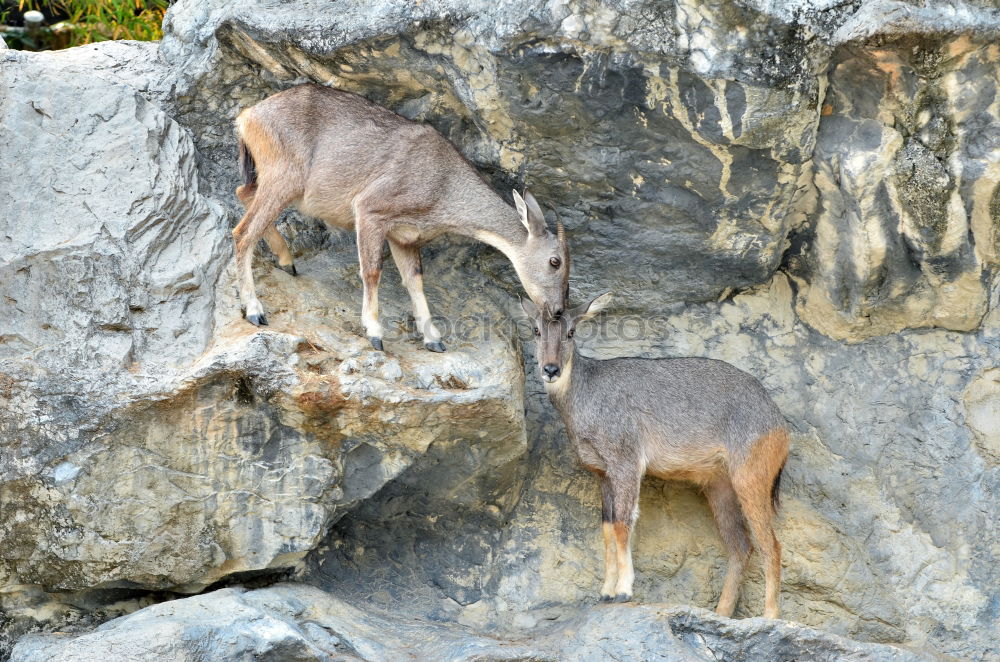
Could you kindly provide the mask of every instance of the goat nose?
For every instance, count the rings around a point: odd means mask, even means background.
[[[550,363],[551,364],[547,364],[543,367],[543,371],[546,376],[551,378],[557,376],[560,370],[558,366]]]

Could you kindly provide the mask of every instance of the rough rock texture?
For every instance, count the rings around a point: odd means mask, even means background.
[[[802,289],[797,311],[807,322],[825,334],[838,339],[856,340],[912,327],[934,326],[958,330],[976,330],[987,308],[990,279],[983,276],[998,264],[997,189],[1000,178],[1000,133],[994,124],[999,111],[994,73],[1000,66],[1000,48],[964,35],[948,39],[900,38],[878,49],[847,47],[838,52],[831,63],[814,159],[818,206],[815,219],[799,236],[801,248],[790,255],[794,273],[801,275]]]
[[[692,662],[725,659],[784,660],[850,660],[858,662],[899,662],[931,659],[887,644],[860,644],[799,625],[771,623],[760,619],[732,621],[698,609],[616,605],[593,607],[561,614],[540,626],[486,636],[451,629],[434,622],[352,606],[317,589],[298,585],[285,584],[249,592],[229,589],[158,605],[107,623],[84,635],[25,636],[14,649],[10,662],[103,662],[110,659],[191,661],[243,660],[286,662],[311,660],[380,661],[417,660],[496,662],[518,660],[597,662],[612,659],[666,660]]]
[[[778,534],[784,545],[783,615],[788,619],[864,640],[902,642],[968,659],[988,659],[995,654],[996,594],[1000,580],[994,547],[999,537],[996,456],[981,449],[995,448],[997,395],[992,367],[998,361],[997,292],[992,295],[994,310],[978,335],[941,331],[883,337],[855,346],[824,338],[795,317],[791,282],[780,274],[767,285],[722,303],[680,308],[654,322],[656,330],[636,341],[634,318],[610,318],[600,328],[580,329],[586,353],[599,356],[706,356],[724,359],[760,377],[794,427],[794,443],[786,472]],[[427,522],[417,510],[406,525],[392,503],[368,502],[334,527],[338,551],[323,551],[313,578],[337,593],[361,599],[371,594],[386,605],[423,596],[433,614],[485,629],[545,618],[547,605],[595,601],[602,574],[599,489],[594,478],[579,470],[535,373],[529,374],[529,434],[536,439],[529,459],[527,484],[512,515],[482,598],[468,603],[464,594],[439,583],[449,600],[437,600],[414,588],[413,577],[445,577],[449,565],[433,559],[426,568],[404,550],[386,562],[387,541],[358,553],[362,541],[378,540],[384,527],[398,538],[408,528],[426,534]],[[644,484],[635,539],[636,595],[639,603],[679,603],[714,608],[725,573],[725,554],[704,500],[695,489],[647,478]],[[737,616],[759,616],[763,603],[763,578],[758,566],[751,567]],[[445,560],[460,543],[440,540]]]
[[[816,48],[802,48],[793,28],[754,10],[719,6],[719,23],[706,23],[677,9],[638,3],[620,9],[522,2],[505,5],[503,12],[484,12],[482,3],[426,2],[402,10],[397,3],[350,2],[302,11],[295,3],[267,9],[251,3],[198,3],[198,11],[181,3],[169,19],[163,53],[186,72],[208,57],[215,65],[207,78],[191,81],[194,90],[178,99],[182,115],[215,165],[206,166],[208,179],[226,192],[232,184],[232,170],[224,165],[233,149],[232,136],[216,131],[217,113],[231,114],[294,80],[311,79],[361,93],[410,117],[429,120],[487,172],[502,168],[498,184],[521,172],[540,200],[558,203],[573,239],[575,265],[581,274],[598,273],[637,309],[658,309],[669,301],[714,299],[724,290],[761,281],[779,264],[795,214],[791,213],[814,144],[820,85],[813,72]],[[743,55],[714,53],[715,31],[744,22]],[[761,69],[744,54],[782,59],[788,65]],[[603,273],[607,263],[631,263],[627,271]],[[672,67],[689,51],[693,66]]]
[[[294,567],[300,579],[333,593],[220,593],[181,604],[226,605],[276,627],[249,630],[230,653],[386,659],[431,632],[455,660],[482,645],[486,659],[572,659],[608,636],[622,658],[676,646],[676,660],[734,656],[806,659],[802,647],[821,640],[815,659],[895,659],[898,649],[858,646],[798,627],[760,621],[726,622],[681,608],[592,608],[601,570],[598,489],[578,467],[529,358],[526,389],[512,317],[517,283],[502,256],[473,242],[443,240],[425,251],[430,306],[450,321],[449,354],[423,353],[405,330],[407,298],[391,269],[382,290],[383,315],[401,328],[386,357],[366,350],[357,321],[361,301],[352,240],[288,211],[279,225],[298,255],[299,279],[273,268],[262,248],[257,283],[272,326],[255,331],[239,319],[227,232],[239,217],[232,119],[243,107],[305,79],[352,90],[439,129],[502,191],[525,182],[565,220],[573,244],[574,298],[614,289],[618,308],[578,337],[591,356],[708,356],[729,361],[761,378],[795,430],[778,530],[784,546],[783,616],[836,634],[970,660],[995,659],[1000,618],[1000,382],[998,101],[1000,13],[990,2],[775,0],[646,2],[426,0],[420,3],[181,0],[170,9],[162,44],[103,44],[52,55],[0,55],[0,160],[18,164],[18,177],[0,179],[0,299],[10,312],[0,319],[0,605],[0,643],[40,623],[93,622],[174,593]],[[693,488],[648,480],[635,545],[638,602],[715,606],[726,563],[705,502]],[[200,629],[179,619],[164,649],[183,654],[182,631],[229,638],[224,622]],[[760,614],[763,580],[754,565],[737,615]],[[372,625],[368,608],[436,621],[409,631],[393,619]],[[17,655],[57,655],[65,641],[26,638]],[[124,636],[119,621],[80,641]],[[372,632],[391,637],[393,648],[371,649]],[[314,604],[325,633],[307,625]]]
[[[359,334],[357,266],[349,243],[338,251],[300,260],[298,280],[262,261],[259,283],[271,307],[271,327],[258,331],[241,320],[231,276],[229,227],[217,204],[199,193],[191,135],[151,100],[158,90],[132,85],[132,75],[148,83],[157,77],[155,45],[95,48],[118,62],[137,62],[110,80],[100,72],[101,58],[83,54],[99,70],[89,74],[72,52],[33,56],[10,53],[2,68],[6,93],[0,100],[0,147],[5,159],[22,164],[22,178],[5,178],[0,186],[2,204],[0,294],[8,312],[0,324],[0,580],[7,608],[26,616],[52,611],[31,586],[64,593],[119,588],[193,592],[233,573],[291,567],[319,542],[333,521],[399,475],[435,472],[426,492],[455,511],[487,501],[496,504],[489,515],[491,529],[512,498],[499,493],[525,449],[522,364],[508,337],[496,334],[477,344],[456,342],[448,355],[428,354],[404,329],[408,298],[394,273],[383,283],[384,318],[399,323],[386,354],[372,352]],[[428,291],[475,334],[504,318],[480,277],[451,272]],[[441,456],[452,457],[452,472],[433,471]]]

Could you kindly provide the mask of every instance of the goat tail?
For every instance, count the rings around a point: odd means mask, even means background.
[[[243,179],[243,184],[246,189],[251,189],[256,185],[257,177],[256,165],[252,155],[248,147],[241,137],[239,139],[239,161]]]
[[[771,502],[773,510],[776,514],[780,507],[780,486],[783,473],[785,466],[785,462],[783,461],[775,477],[771,487]]]

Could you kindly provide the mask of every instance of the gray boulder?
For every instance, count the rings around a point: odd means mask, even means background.
[[[753,619],[732,622],[703,610],[652,605],[637,607],[622,605],[591,607],[551,617],[543,626],[485,636],[431,622],[352,605],[311,587],[287,584],[254,591],[226,589],[190,598],[163,603],[106,623],[91,632],[77,635],[33,635],[20,639],[9,662],[102,662],[112,659],[214,662],[219,660],[380,662],[414,660],[499,662],[513,660],[596,662],[609,659],[708,661],[727,659],[904,662],[932,659],[891,645],[861,644],[798,625]]]
[[[463,469],[437,478],[430,492],[458,507],[490,498],[504,486],[505,469],[525,452],[521,361],[507,336],[486,333],[505,318],[483,280],[452,272],[429,290],[464,326],[462,332],[483,341],[461,344],[440,358],[422,350],[405,329],[408,296],[392,275],[383,288],[385,317],[395,330],[387,355],[369,351],[358,332],[356,260],[349,245],[335,254],[319,254],[300,261],[303,278],[293,279],[261,259],[259,282],[273,313],[271,327],[259,331],[242,321],[233,285],[229,228],[222,207],[200,192],[191,135],[158,105],[156,45],[102,46],[62,54],[16,55],[2,64],[6,91],[0,102],[0,152],[21,171],[0,183],[0,201],[7,213],[0,220],[0,295],[9,311],[0,322],[0,444],[0,585],[69,592],[114,588],[197,591],[232,573],[292,567],[321,540],[331,523],[397,476],[417,469],[425,456],[464,455]],[[110,80],[94,53],[126,66]]]

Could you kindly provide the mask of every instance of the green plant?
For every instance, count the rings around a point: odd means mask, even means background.
[[[96,41],[120,39],[155,40],[162,37],[161,26],[164,14],[168,5],[167,0],[61,0],[69,17],[68,21],[74,25],[74,45]]]
[[[162,37],[161,27],[164,14],[168,6],[168,0],[18,0],[18,8],[23,11],[33,9],[39,10],[44,8],[53,13],[64,16],[69,35],[67,46],[73,46],[100,41],[121,39],[154,40]]]

